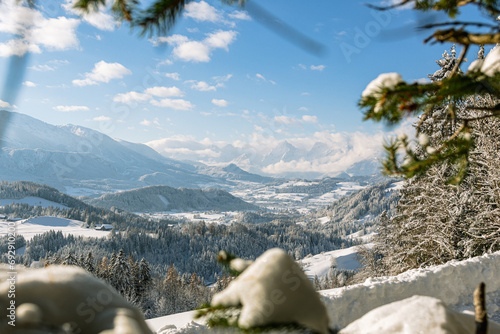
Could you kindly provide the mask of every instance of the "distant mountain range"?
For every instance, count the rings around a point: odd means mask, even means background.
[[[176,211],[203,211],[208,210],[231,211],[259,210],[259,207],[248,203],[222,190],[212,189],[205,190],[199,189],[174,188],[166,186],[150,186],[137,189],[113,193],[105,194],[97,198],[82,198],[85,202],[91,205],[108,209],[113,207],[131,212],[151,212]]]
[[[191,188],[219,188],[228,189],[243,182],[270,183],[277,181],[275,178],[248,172],[240,168],[238,161],[244,166],[252,159],[258,161],[262,171],[287,177],[318,178],[322,173],[304,171],[273,173],[272,166],[306,164],[310,158],[313,162],[323,158],[332,159],[349,151],[349,145],[335,149],[325,144],[317,143],[309,150],[300,149],[285,140],[271,149],[263,156],[247,154],[230,145],[223,148],[224,158],[232,163],[218,164],[216,168],[199,162],[179,161],[162,155],[149,146],[112,138],[98,131],[75,125],[66,125],[54,126],[24,114],[0,110],[0,119],[10,118],[6,131],[0,143],[0,178],[9,181],[26,180],[46,184],[73,195],[88,195],[140,188],[145,186],[162,185]],[[372,157],[351,163],[335,175],[369,175],[378,173],[379,163]]]
[[[148,146],[115,139],[92,129],[74,125],[54,126],[23,114],[4,111],[0,111],[0,119],[4,113],[10,113],[10,121],[1,143],[0,154],[0,178],[7,181],[27,180],[49,185],[70,193],[78,194],[78,189],[103,192],[136,188],[152,185],[166,185],[174,187],[218,187],[231,184],[231,180],[260,180],[254,182],[267,182],[273,180],[245,172],[236,166],[230,166],[226,169],[186,163],[164,157]]]

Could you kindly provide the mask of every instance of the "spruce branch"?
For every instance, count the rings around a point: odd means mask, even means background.
[[[475,45],[496,44],[500,43],[500,32],[494,33],[478,34],[480,33],[471,33],[463,30],[463,28],[457,29],[450,28],[445,30],[437,30],[430,36],[424,40],[424,43],[428,43],[430,41],[434,39],[433,44],[438,42],[442,43],[447,42],[456,43],[464,45],[477,44]]]

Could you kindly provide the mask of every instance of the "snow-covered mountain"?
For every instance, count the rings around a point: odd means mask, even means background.
[[[29,180],[50,185],[63,190],[67,187],[96,189],[100,191],[108,191],[116,189],[127,189],[159,184],[177,187],[197,187],[207,184],[224,183],[224,180],[197,173],[194,166],[163,157],[148,146],[114,139],[100,132],[84,127],[73,125],[54,126],[23,114],[11,113],[10,121],[3,139],[0,154],[0,172],[3,180]]]
[[[346,172],[351,175],[362,176],[380,174],[380,164],[378,160],[382,155],[382,145],[384,137],[383,133],[367,134],[359,132],[353,133],[335,133],[317,132],[312,137],[296,138],[280,140],[271,136],[255,135],[246,142],[238,141],[233,143],[221,142],[215,142],[207,138],[199,142],[191,137],[181,138],[177,136],[153,141],[145,143],[166,157],[186,161],[194,161],[203,163],[207,165],[221,165],[234,164],[252,173],[276,177],[313,179],[328,176],[334,177]]]

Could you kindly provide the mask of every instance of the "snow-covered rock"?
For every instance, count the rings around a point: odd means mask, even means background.
[[[398,73],[393,72],[389,73],[384,73],[380,74],[377,78],[370,82],[362,93],[362,98],[366,98],[370,96],[376,97],[380,97],[380,92],[385,88],[392,89],[399,84],[404,82],[401,75]]]
[[[328,318],[325,307],[322,303],[312,284],[304,273],[296,263],[285,251],[275,248],[265,252],[223,291],[213,296],[212,306],[235,306],[242,305],[242,310],[237,324],[243,328],[248,328],[272,324],[282,324],[297,323],[321,333],[328,334]]]
[[[80,268],[67,266],[52,266],[42,269],[31,269],[17,268],[13,271],[7,266],[0,266],[0,308],[7,310],[13,302],[19,312],[15,318],[15,310],[6,315],[14,314],[13,319],[5,316],[0,319],[0,333],[44,333],[49,329],[64,328],[71,326],[72,332],[86,333],[117,334],[150,334],[151,332],[147,325],[141,312],[132,306],[110,286]],[[15,319],[15,326],[7,323]]]
[[[371,311],[361,318],[355,321],[339,332],[342,334],[376,334],[381,333],[388,334],[411,333],[455,334],[474,334],[476,326],[474,316],[458,312],[449,308],[445,303],[438,299],[425,296],[413,296],[413,297],[385,305]],[[494,323],[489,323],[488,334],[500,333],[500,326]]]

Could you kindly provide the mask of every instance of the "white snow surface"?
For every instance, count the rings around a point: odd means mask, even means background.
[[[81,227],[84,223],[81,221],[49,216],[43,216],[39,217],[36,217],[16,222],[16,233],[23,236],[27,241],[32,239],[36,234],[42,234],[51,230],[57,231],[61,231],[65,236],[71,234],[76,236],[93,237],[105,237],[109,235],[110,231],[100,231],[89,228],[89,229]],[[9,222],[0,220],[0,236],[7,235],[9,227]]]
[[[488,76],[493,76],[498,73],[500,72],[500,47],[498,46],[497,46],[490,51],[484,61],[481,67],[481,72]]]
[[[380,91],[385,88],[392,89],[402,82],[404,82],[401,75],[398,73],[393,72],[389,73],[384,73],[380,74],[377,78],[370,82],[362,93],[362,97],[365,98],[370,96],[379,97],[380,95]]]
[[[322,291],[323,298],[329,312],[330,325],[342,328],[372,310],[380,306],[416,295],[429,296],[440,299],[446,304],[456,310],[463,311],[473,311],[473,292],[480,282],[485,282],[487,295],[487,309],[492,317],[498,321],[500,317],[500,252],[490,254],[462,261],[452,261],[446,264],[422,269],[411,270],[396,276],[367,279],[364,283],[343,288]]]
[[[48,200],[39,197],[35,197],[30,196],[20,199],[0,199],[0,206],[3,206],[13,204],[27,204],[33,206],[40,206],[44,208],[49,207],[51,207],[63,209],[68,209],[68,207],[62,204]]]
[[[357,245],[349,248],[326,252],[309,257],[299,261],[302,265],[302,267],[306,275],[312,280],[315,276],[321,277],[326,275],[329,271],[332,265],[331,261],[332,257],[335,258],[336,264],[336,268],[341,269],[355,270],[361,267],[361,265],[357,259]]]
[[[444,303],[438,299],[426,296],[414,296],[410,298],[388,304],[371,311],[361,318],[348,325],[345,329],[341,330],[339,334],[377,334],[382,333],[387,334],[410,333],[455,334],[470,333],[475,333],[475,320],[473,315],[461,313],[451,309]],[[488,333],[492,334],[500,332],[500,326],[490,322]]]
[[[348,325],[366,315],[354,328],[361,328],[356,333],[364,334],[371,333],[426,333],[471,334],[475,332],[456,332],[460,325],[469,322],[471,318],[463,313],[473,314],[473,291],[480,282],[485,282],[490,333],[500,333],[500,327],[493,321],[500,322],[500,251],[463,261],[452,261],[446,264],[422,269],[411,270],[396,276],[367,279],[364,283],[342,288],[320,291],[323,301],[327,308],[331,327],[344,328],[343,334],[355,333],[347,331]],[[202,323],[193,322],[192,313],[182,313],[182,314],[147,320],[152,329],[157,330],[161,327],[171,324],[177,326],[157,333],[215,333],[220,331],[207,329]],[[420,309],[424,306],[417,307],[422,299],[413,296],[429,296],[440,300],[456,313],[442,309],[442,303],[434,301],[423,304],[430,309],[436,309],[452,315],[447,318],[446,331],[441,331],[437,328],[424,327],[429,322],[428,311]],[[390,330],[373,331],[369,328],[377,328],[391,320],[395,327]],[[231,329],[219,332],[232,333]],[[367,313],[373,310],[376,316]],[[384,304],[387,309],[381,309]],[[399,301],[400,303],[390,304]]]
[[[311,283],[293,259],[284,251],[278,248],[274,248],[265,252],[254,261],[243,273],[230,283],[227,288],[213,297],[211,304],[215,306],[235,306],[242,305],[242,310],[237,324],[243,328],[249,328],[266,325],[284,323],[298,323],[319,333],[328,334],[328,319],[325,308]]]

